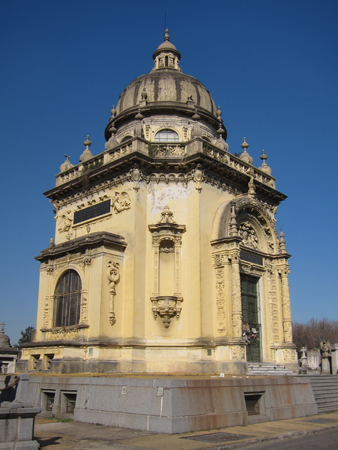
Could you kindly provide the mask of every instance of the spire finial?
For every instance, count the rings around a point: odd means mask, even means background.
[[[165,30],[164,39],[165,41],[169,41],[169,31],[167,27]]]
[[[247,142],[245,137],[243,138],[243,142],[241,145],[244,151],[243,152],[240,156],[240,159],[247,163],[251,164],[253,163],[253,159],[249,154],[247,151],[247,149],[249,146],[249,144]]]
[[[281,230],[280,235],[280,239],[279,244],[280,252],[286,252],[285,237],[283,230]]]
[[[87,135],[87,137],[85,141],[84,140],[84,144],[87,150],[89,147],[89,145],[90,147],[92,143],[91,142],[89,139],[89,135]]]
[[[264,149],[263,151],[262,149],[262,156],[261,154],[260,158],[262,161],[262,165],[258,168],[261,170],[266,173],[270,175],[271,173],[271,168],[266,164],[266,160],[268,157],[265,153]]]
[[[4,333],[4,328],[5,324],[3,321],[0,325],[1,325],[1,329],[0,332],[3,333]]]

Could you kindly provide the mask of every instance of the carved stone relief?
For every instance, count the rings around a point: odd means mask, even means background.
[[[60,233],[67,232],[68,232],[72,225],[71,210],[68,210],[68,211],[61,215],[61,218],[59,223],[58,230]]]
[[[115,213],[120,213],[120,212],[125,210],[130,209],[131,201],[129,196],[127,192],[115,192],[115,196],[112,200],[111,206],[112,208]]]
[[[231,359],[235,361],[245,361],[246,359],[246,351],[244,346],[232,346],[231,349]]]
[[[80,319],[80,323],[83,324],[87,324],[88,320],[88,309],[87,294],[87,290],[83,289],[81,293],[81,302]]]
[[[219,335],[225,335],[225,321],[226,315],[225,308],[224,287],[225,289],[224,272],[224,268],[216,268],[216,295],[217,317],[217,331]]]
[[[203,180],[203,171],[201,170],[201,166],[199,163],[193,173],[193,179],[196,184],[196,189],[199,193],[202,190],[201,183]]]
[[[255,230],[253,226],[248,222],[244,222],[239,225],[238,229],[238,233],[241,238],[244,245],[251,248],[256,249],[258,248],[258,238]]]
[[[43,323],[44,328],[48,328],[50,327],[51,317],[51,311],[50,304],[51,300],[48,295],[47,297],[46,295],[44,307]]]

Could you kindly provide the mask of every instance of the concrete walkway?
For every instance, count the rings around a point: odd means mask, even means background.
[[[314,416],[264,423],[246,426],[240,426],[207,431],[193,432],[173,435],[161,434],[75,422],[64,423],[53,420],[37,418],[35,428],[35,437],[43,450],[110,450],[114,449],[119,450],[222,450],[245,446],[251,444],[268,440],[287,438],[338,427],[338,412]]]

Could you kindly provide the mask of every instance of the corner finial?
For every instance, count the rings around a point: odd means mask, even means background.
[[[87,139],[84,141],[85,149],[81,156],[80,157],[79,162],[84,162],[92,158],[93,156],[93,155],[89,149],[92,143],[91,142],[89,139],[89,135],[87,135]]]
[[[216,112],[218,120],[221,122],[222,119],[221,118],[222,112],[220,108],[220,106],[218,106],[218,110]]]
[[[165,30],[164,39],[165,41],[169,41],[169,31],[167,27]]]
[[[253,163],[253,159],[249,154],[247,151],[247,149],[249,146],[250,145],[246,142],[246,138],[244,136],[243,141],[243,142],[241,145],[244,151],[243,152],[240,156],[240,159],[249,164],[251,164]]]
[[[271,173],[271,168],[266,164],[266,160],[268,157],[265,153],[264,149],[263,151],[262,149],[262,156],[261,154],[260,158],[262,161],[262,165],[258,168],[262,171],[270,175]]]
[[[285,236],[283,231],[281,231],[280,234],[280,238],[279,247],[281,252],[286,252],[285,238],[283,237]]]
[[[232,237],[238,236],[237,223],[236,219],[235,204],[233,201],[231,204],[230,224],[230,231],[229,235]]]

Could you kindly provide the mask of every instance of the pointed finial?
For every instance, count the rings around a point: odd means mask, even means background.
[[[268,157],[265,153],[264,149],[263,151],[262,149],[262,156],[261,154],[260,158],[262,161],[262,165],[258,168],[262,171],[270,175],[271,173],[271,168],[266,164],[266,160]]]
[[[161,213],[161,219],[159,223],[174,223],[173,217],[173,213],[168,206],[167,204],[164,209]]]
[[[117,130],[115,126],[115,125],[114,121],[109,129],[109,130],[112,134],[116,134],[115,133]]]
[[[236,217],[235,210],[235,203],[231,203],[231,207],[230,222],[230,231],[229,233],[231,237],[237,236],[238,234]]]
[[[192,115],[192,119],[197,121],[198,120],[201,118],[197,111],[196,107],[195,109],[195,112],[193,116]]]
[[[91,145],[92,144],[90,140],[89,139],[89,135],[87,135],[87,137],[85,141],[84,140],[84,144],[87,150],[88,148],[89,150],[89,148]]]
[[[138,120],[142,120],[144,117],[141,113],[139,108],[138,111],[138,112],[135,116],[136,119]]]
[[[268,157],[265,153],[264,149],[263,151],[262,149],[262,156],[261,154],[260,158],[263,162],[264,163]]]
[[[280,238],[279,247],[281,252],[286,252],[286,247],[285,242],[284,233],[282,230],[280,234]]]
[[[116,113],[115,105],[114,104],[111,110],[112,117],[115,117]]]
[[[221,118],[222,112],[220,108],[220,106],[218,106],[218,110],[216,111],[218,120],[221,121]]]
[[[1,325],[1,329],[0,332],[3,333],[4,333],[4,328],[5,324],[3,321],[0,325]]]
[[[245,152],[246,150],[249,146],[249,145],[246,141],[246,137],[243,138],[243,143],[241,144],[241,148],[242,147]]]
[[[164,39],[165,41],[169,41],[169,31],[167,27],[165,30]]]
[[[86,147],[84,151],[80,157],[79,162],[84,162],[92,158],[93,156],[93,155],[89,149],[90,145],[91,147],[91,142],[89,139],[89,135],[87,135],[87,139],[84,142],[85,147]]]
[[[247,163],[251,164],[253,163],[253,159],[249,154],[247,151],[247,149],[249,146],[249,145],[246,141],[246,140],[245,136],[243,139],[243,143],[241,145],[244,151],[243,152],[240,156],[240,159]]]

